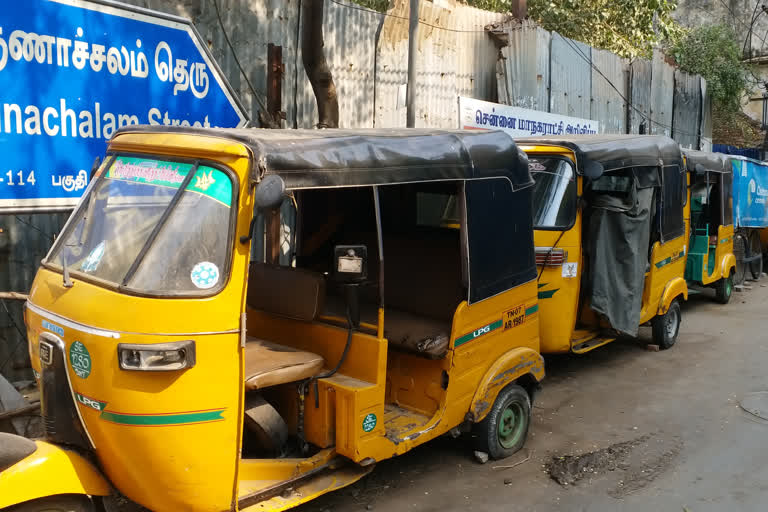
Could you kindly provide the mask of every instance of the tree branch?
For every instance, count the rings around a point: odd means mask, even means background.
[[[339,108],[336,87],[324,53],[323,22],[324,0],[302,0],[302,58],[304,67],[315,94],[319,115],[318,128],[339,128]]]

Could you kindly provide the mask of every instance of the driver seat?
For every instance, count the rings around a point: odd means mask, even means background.
[[[300,381],[316,376],[322,369],[325,362],[323,357],[314,353],[251,337],[248,337],[244,352],[245,366],[245,391],[252,391],[281,384]]]

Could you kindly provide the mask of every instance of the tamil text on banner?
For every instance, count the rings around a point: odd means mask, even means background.
[[[463,97],[459,97],[459,129],[499,129],[505,131],[514,137],[557,135],[574,135],[597,134],[600,124],[596,121],[576,118],[540,111],[499,104]]]

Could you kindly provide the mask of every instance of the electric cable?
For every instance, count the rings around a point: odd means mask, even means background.
[[[55,240],[52,235],[44,231],[40,228],[31,223],[24,220],[20,217],[18,215],[14,215],[15,219],[19,222],[26,225],[36,231],[43,235],[52,242]]]

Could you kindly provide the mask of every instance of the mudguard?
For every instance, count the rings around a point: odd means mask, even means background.
[[[77,453],[43,441],[35,441],[36,450],[26,457],[0,472],[0,509],[28,501],[58,494],[77,494],[97,496],[106,496],[111,494],[111,486],[98,469]]]
[[[736,259],[733,253],[729,253],[723,258],[721,270],[721,274],[724,278],[730,275],[735,271],[736,263]]]
[[[657,315],[662,315],[666,313],[670,306],[673,300],[682,295],[685,301],[688,297],[688,287],[686,281],[680,277],[676,277],[669,282],[665,288],[660,301]]]
[[[472,421],[479,422],[488,414],[498,394],[504,387],[525,375],[530,374],[538,383],[545,377],[544,360],[538,352],[529,348],[518,347],[505,353],[491,366],[481,380],[476,391],[471,404],[469,413]]]

